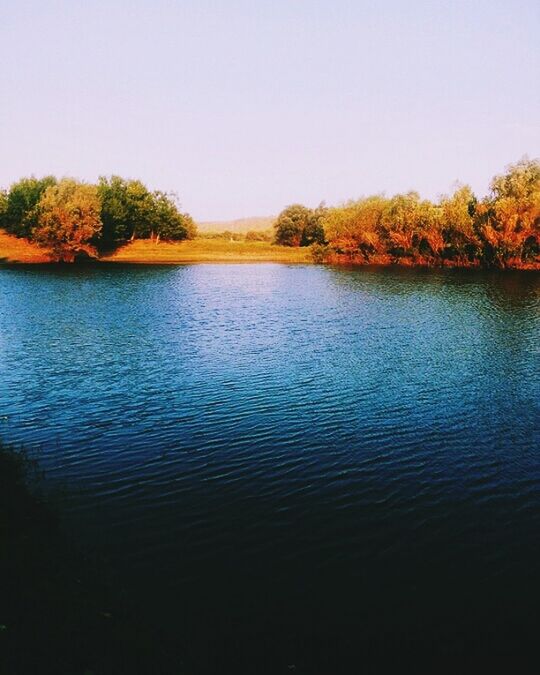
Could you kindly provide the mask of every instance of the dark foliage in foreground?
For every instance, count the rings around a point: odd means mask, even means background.
[[[60,517],[39,494],[37,464],[24,453],[0,444],[0,675],[27,675],[32,672],[47,675],[115,675],[119,673],[186,673],[178,648],[172,649],[125,595],[116,576],[105,562],[76,546],[62,529]]]

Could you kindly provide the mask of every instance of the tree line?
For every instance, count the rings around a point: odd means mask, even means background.
[[[27,238],[50,249],[57,260],[70,262],[79,256],[95,256],[102,250],[134,238],[180,240],[194,237],[197,231],[194,222],[189,214],[181,212],[175,195],[158,190],[150,191],[141,181],[126,179],[116,176],[99,178],[97,184],[91,184],[68,178],[58,179],[52,176],[24,178],[15,183],[6,191],[0,191],[0,227],[15,236]]]
[[[524,158],[493,178],[488,195],[478,200],[469,186],[460,186],[451,194],[434,201],[423,199],[415,191],[391,196],[373,195],[333,207],[322,204],[313,210],[297,203],[280,212],[274,224],[274,240],[276,244],[291,246],[311,246],[315,260],[326,262],[377,263],[515,267],[540,265],[540,161]],[[96,256],[100,252],[135,238],[181,240],[196,237],[196,226],[190,215],[181,211],[175,195],[157,190],[152,192],[140,181],[115,176],[99,178],[97,185],[66,178],[59,180],[52,176],[23,178],[4,191],[0,191],[0,228],[19,237],[25,237],[50,249],[57,260],[72,261],[80,256]],[[251,232],[240,237],[247,241],[268,240],[268,234]]]
[[[375,263],[387,264],[393,262],[416,264],[515,267],[538,263],[540,252],[540,161],[525,158],[507,168],[506,172],[493,178],[488,196],[479,200],[468,186],[459,186],[452,195],[443,196],[437,201],[423,200],[415,191],[388,197],[381,195],[368,196],[336,207],[311,209],[297,204],[288,207],[281,212],[275,223],[275,242],[290,246],[313,246],[314,256],[321,261]]]

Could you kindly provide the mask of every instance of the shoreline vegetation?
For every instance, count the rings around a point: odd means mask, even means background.
[[[339,265],[389,265],[540,270],[540,161],[523,158],[492,179],[489,194],[479,200],[468,186],[458,186],[452,195],[442,195],[436,202],[423,199],[413,191],[388,197],[381,194],[366,197],[337,206],[327,207],[322,203],[314,210],[297,203],[287,207],[273,221],[269,218],[245,219],[246,226],[263,227],[242,232],[241,221],[234,221],[230,231],[212,232],[209,227],[218,227],[218,223],[204,224],[199,234],[191,216],[181,211],[176,195],[157,190],[152,192],[140,181],[115,177],[101,177],[95,185],[67,178],[24,178],[0,193],[0,263],[80,262],[84,261],[158,264],[248,262],[319,263]]]

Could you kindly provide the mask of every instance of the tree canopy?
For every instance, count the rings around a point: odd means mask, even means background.
[[[458,185],[452,194],[433,200],[422,199],[414,190],[388,197],[382,194],[364,197],[333,207],[320,206],[313,210],[301,204],[292,204],[281,211],[274,224],[274,240],[277,245],[312,247],[314,259],[324,261],[389,264],[468,265],[507,267],[540,266],[540,160],[525,157],[494,177],[487,196],[478,199],[468,185]],[[0,194],[0,227],[13,234],[47,245],[59,259],[72,259],[82,253],[91,254],[136,238],[159,240],[180,240],[196,237],[196,228],[192,218],[182,211],[175,194],[157,190],[151,191],[141,181],[114,176],[100,178],[95,186],[69,179],[57,180],[54,176],[22,178]],[[268,237],[262,233],[248,232],[245,240],[254,241]],[[228,232],[211,235],[241,240],[243,235]]]
[[[319,233],[316,241],[326,241],[325,256],[327,260],[361,262],[421,264],[476,265],[504,267],[516,267],[533,264],[538,265],[540,253],[540,161],[524,158],[493,179],[489,195],[482,199],[476,197],[469,186],[458,186],[452,195],[443,195],[438,201],[423,200],[415,191],[388,197],[381,195],[369,196],[337,206],[320,210],[318,218]],[[299,204],[284,209],[276,221],[276,241],[285,245],[296,246],[308,243],[304,233],[314,213]]]
[[[2,213],[0,209],[1,226],[7,231],[17,236],[28,237],[37,223],[37,208],[41,198],[46,189],[57,182],[55,176],[47,176],[40,179],[34,177],[24,178],[13,184],[5,195],[5,205]]]
[[[125,179],[119,176],[100,177],[96,186],[79,182],[73,179],[62,179],[59,183],[53,175],[39,179],[34,177],[24,178],[15,183],[6,191],[0,191],[0,227],[19,237],[26,237],[49,247],[59,259],[66,260],[83,253],[93,255],[101,248],[108,248],[137,237],[172,240],[181,240],[195,237],[196,228],[192,218],[186,213],[182,213],[174,194],[158,190],[152,192],[139,180]]]
[[[289,246],[307,246],[316,243],[324,243],[324,230],[322,224],[323,214],[324,210],[322,206],[315,210],[310,209],[300,204],[294,204],[285,208],[279,215],[274,225],[276,243]]]
[[[59,183],[49,186],[43,194],[38,205],[37,218],[37,224],[32,231],[34,240],[50,248],[59,261],[71,262],[80,254],[95,255],[95,250],[90,242],[101,232],[102,226],[100,215],[101,206],[96,187],[70,179],[62,179]]]
[[[181,213],[175,195],[158,190],[151,192],[140,180],[127,180],[117,176],[99,177],[98,190],[102,206],[101,216],[103,224],[102,240],[106,243],[136,238],[159,237],[170,240],[180,240],[194,237],[196,232],[195,224],[189,214]]]

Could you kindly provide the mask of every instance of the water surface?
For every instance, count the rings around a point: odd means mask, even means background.
[[[338,672],[353,660],[357,668],[421,653],[482,659],[487,653],[510,654],[533,644],[538,626],[540,542],[540,367],[540,276],[536,273],[362,269],[275,265],[191,265],[174,267],[132,266],[2,268],[0,277],[0,436],[38,450],[48,486],[61,504],[68,526],[85,546],[108,559],[125,591],[176,640],[195,672]]]

